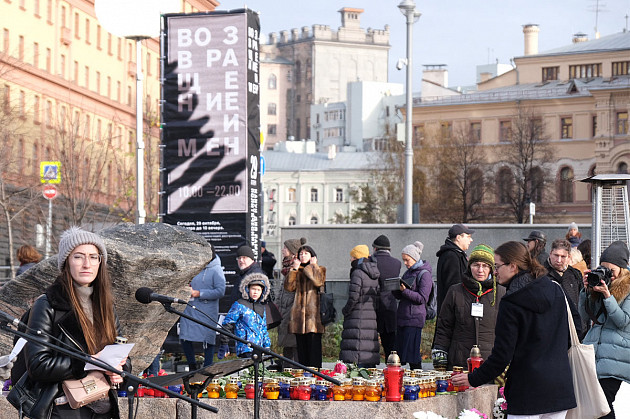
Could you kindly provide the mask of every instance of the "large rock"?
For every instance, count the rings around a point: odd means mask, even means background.
[[[178,317],[165,311],[161,304],[155,302],[147,305],[136,302],[135,293],[139,287],[148,287],[157,293],[187,300],[190,296],[188,287],[192,278],[203,269],[213,256],[210,246],[201,236],[186,229],[162,223],[150,223],[141,225],[123,224],[98,232],[104,239],[108,254],[108,267],[113,284],[115,308],[123,329],[123,333],[135,346],[131,354],[134,372],[139,373],[148,366],[157,354],[169,331]],[[0,298],[2,309],[19,317],[59,274],[56,255],[45,260],[0,288]],[[13,336],[2,334],[0,338],[0,354],[8,354],[11,348]],[[182,312],[184,305],[173,305]]]

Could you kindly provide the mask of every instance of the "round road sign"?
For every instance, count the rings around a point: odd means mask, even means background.
[[[47,199],[51,200],[55,198],[57,195],[57,189],[52,185],[45,185],[43,191],[43,196]]]

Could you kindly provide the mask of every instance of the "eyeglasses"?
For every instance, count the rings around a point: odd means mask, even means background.
[[[72,264],[77,265],[81,265],[87,260],[91,266],[97,265],[101,263],[102,259],[101,254],[91,254],[87,255],[82,253],[76,253],[70,256],[70,260]]]
[[[495,270],[498,271],[500,267],[507,265],[505,264],[495,264]]]
[[[474,269],[490,270],[491,268],[491,266],[485,263],[481,262],[476,262],[471,264],[471,268]]]

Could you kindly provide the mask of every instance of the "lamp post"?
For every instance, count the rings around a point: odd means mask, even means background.
[[[413,35],[412,31],[413,25],[422,14],[415,9],[415,2],[412,0],[403,0],[398,6],[401,12],[406,18],[407,29],[406,36],[406,110],[405,133],[405,173],[404,196],[404,223],[409,224],[413,223],[412,216],[413,190],[413,159],[412,136],[412,111],[413,107],[412,98],[412,43]]]
[[[146,215],[144,200],[144,153],[145,145],[143,135],[143,84],[142,61],[142,40],[159,36],[160,30],[160,14],[168,12],[175,12],[180,10],[179,0],[95,0],[95,13],[102,26],[109,32],[116,36],[133,40],[136,44],[136,187],[136,224],[144,224]]]

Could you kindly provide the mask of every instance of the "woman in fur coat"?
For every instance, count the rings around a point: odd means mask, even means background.
[[[590,286],[585,275],[584,280],[584,288],[580,294],[579,307],[580,313],[584,318],[595,317],[596,321],[585,337],[583,343],[594,345],[597,373],[600,384],[606,396],[611,412],[603,418],[615,418],[613,403],[622,382],[630,383],[630,358],[628,354],[630,347],[630,273],[628,269],[629,251],[625,243],[621,241],[612,243],[601,255],[600,265],[611,270],[612,276],[611,281],[608,285],[603,279],[598,286]]]

